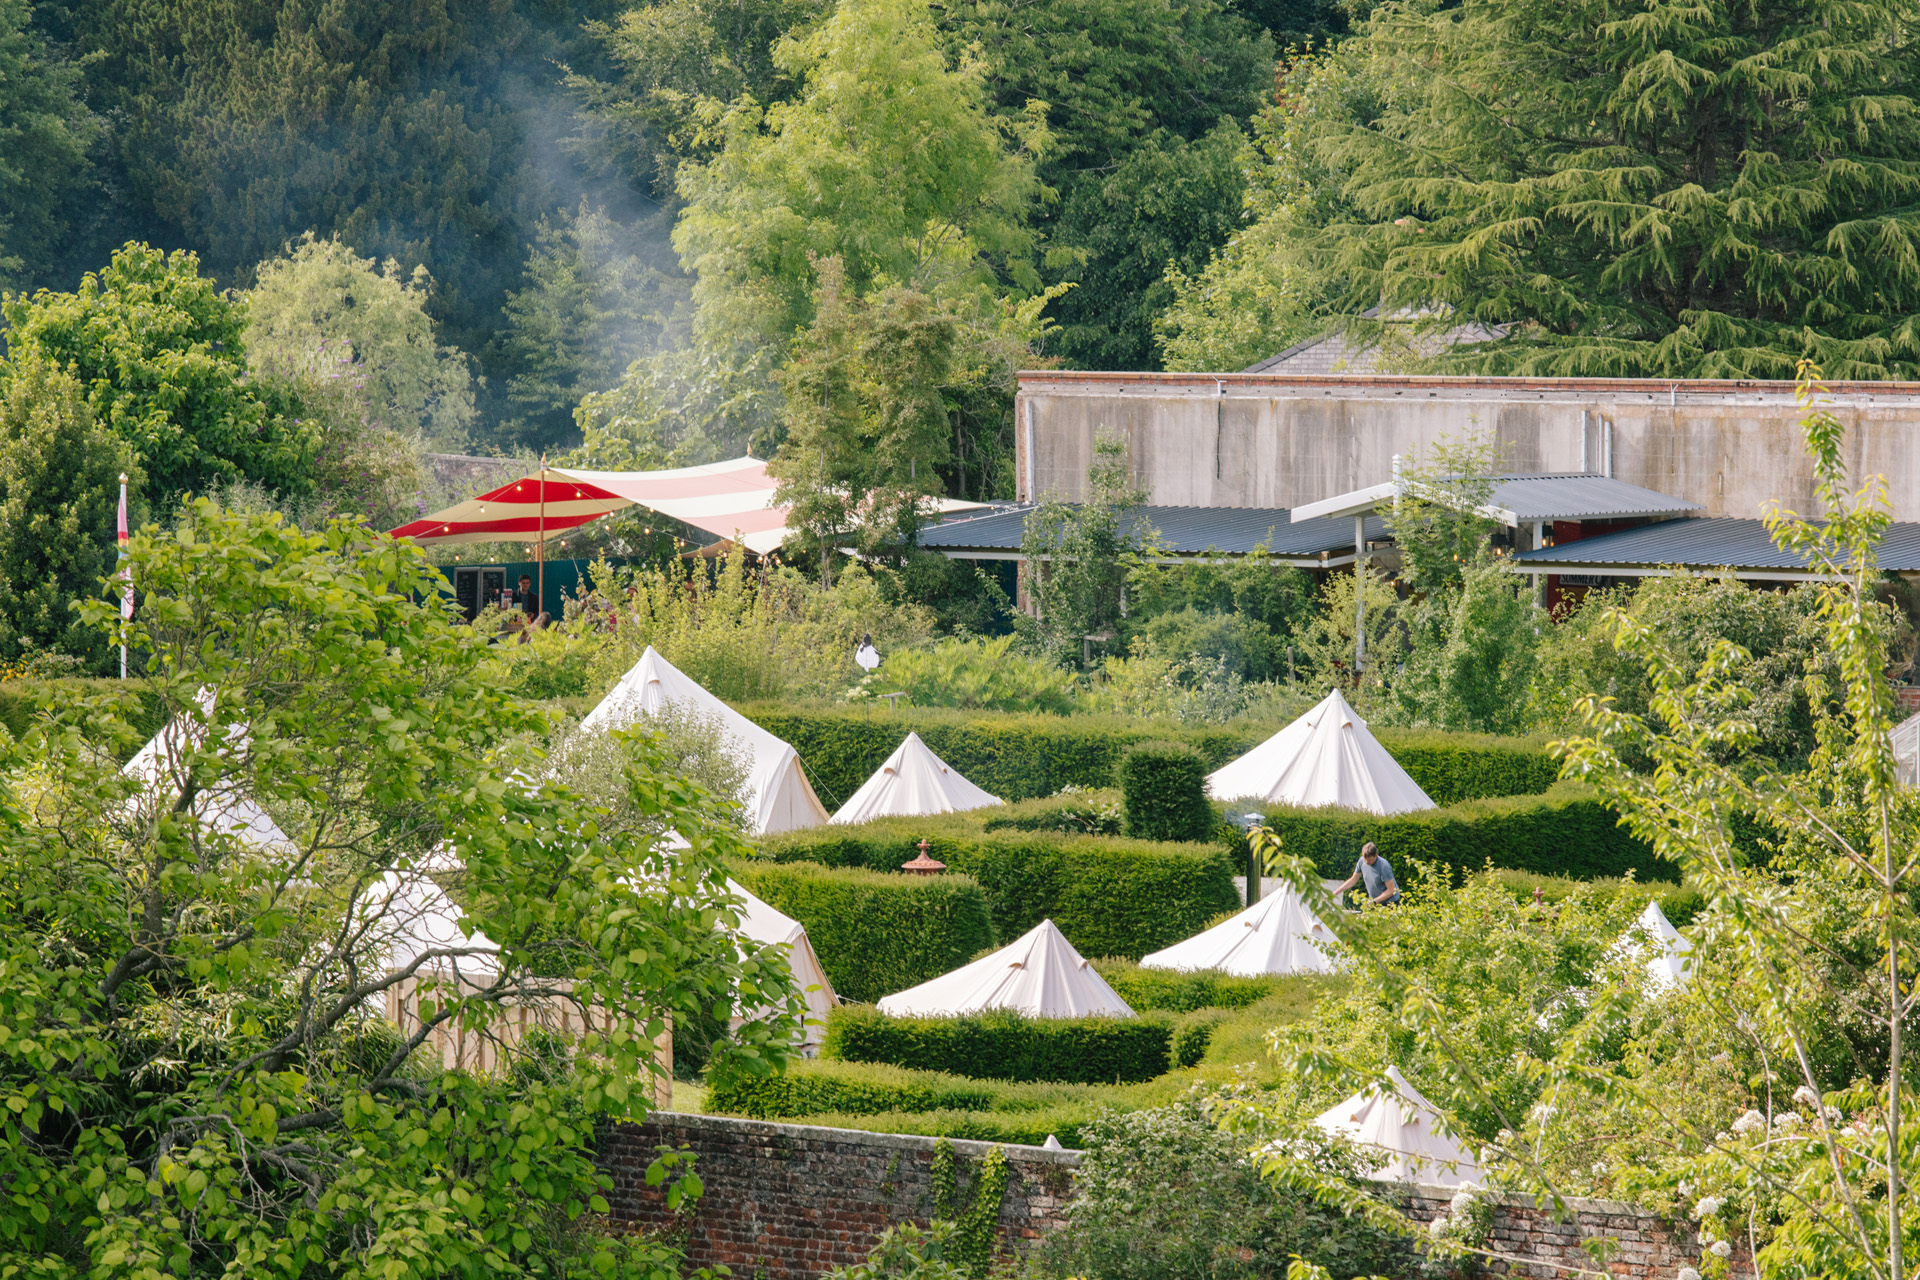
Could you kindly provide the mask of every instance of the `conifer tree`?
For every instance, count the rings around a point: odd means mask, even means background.
[[[1852,0],[1573,0],[1468,0],[1455,7],[1403,2],[1384,9],[1337,57],[1381,87],[1374,112],[1306,123],[1303,141],[1342,177],[1346,209],[1311,238],[1310,254],[1331,285],[1333,311],[1355,317],[1375,306],[1440,329],[1469,318],[1516,325],[1505,342],[1450,353],[1453,366],[1488,373],[1790,378],[1804,356],[1841,378],[1911,378],[1920,372],[1920,115],[1915,110],[1912,7]]]

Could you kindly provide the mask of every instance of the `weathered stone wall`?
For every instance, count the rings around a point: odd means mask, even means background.
[[[1511,1198],[1496,1205],[1490,1239],[1481,1246],[1497,1256],[1481,1268],[1489,1274],[1531,1277],[1610,1276],[1643,1280],[1670,1280],[1682,1266],[1698,1266],[1699,1251],[1688,1228],[1671,1225],[1642,1210],[1620,1202],[1571,1200],[1572,1221],[1557,1221],[1527,1198]],[[1451,1193],[1423,1187],[1410,1206],[1411,1215],[1426,1223],[1447,1212]],[[1608,1242],[1604,1267],[1581,1245],[1590,1239]],[[1746,1264],[1745,1249],[1734,1256],[1736,1275]]]
[[[664,1112],[639,1125],[619,1125],[601,1144],[600,1165],[613,1176],[612,1218],[623,1227],[685,1234],[691,1262],[695,1265],[726,1264],[742,1280],[800,1280],[862,1259],[880,1230],[902,1221],[926,1222],[934,1139]],[[1641,1280],[1667,1280],[1699,1257],[1690,1232],[1623,1203],[1572,1201],[1573,1220],[1561,1223],[1526,1199],[1515,1197],[1496,1207],[1488,1248],[1499,1256],[1482,1269],[1493,1274],[1532,1277],[1611,1276]],[[1023,1252],[1064,1222],[1080,1153],[1007,1145],[1010,1178],[1000,1222],[1002,1252]],[[645,1186],[645,1172],[661,1145],[693,1148],[705,1191],[692,1213],[679,1220],[667,1212],[661,1190]],[[1422,1223],[1446,1212],[1451,1192],[1421,1187],[1407,1208]],[[955,1140],[965,1190],[989,1143]],[[1612,1242],[1603,1271],[1581,1245],[1595,1238]],[[1744,1250],[1735,1255],[1736,1268],[1744,1266]]]
[[[1022,374],[1016,408],[1016,472],[1019,495],[1081,495],[1096,433],[1109,429],[1126,435],[1137,481],[1155,504],[1288,508],[1391,480],[1393,454],[1413,455],[1443,437],[1493,432],[1512,472],[1604,470],[1610,445],[1611,474],[1622,480],[1698,503],[1704,515],[1756,518],[1775,500],[1805,514],[1815,511],[1812,477],[1798,423],[1803,416],[1789,383],[1570,379],[1068,373]],[[1887,476],[1896,520],[1920,520],[1920,383],[1840,383],[1830,388],[1833,411],[1849,426],[1849,463],[1857,483],[1873,472]]]
[[[881,1230],[908,1219],[924,1224],[931,1212],[930,1167],[936,1139],[661,1112],[643,1124],[617,1126],[601,1144],[600,1164],[615,1180],[609,1200],[615,1222],[662,1231],[686,1231],[690,1261],[696,1266],[726,1264],[740,1280],[800,1280],[862,1259]],[[1000,1219],[1002,1251],[1019,1253],[1060,1225],[1079,1153],[1007,1144],[1009,1179]],[[691,1216],[678,1221],[667,1211],[662,1191],[645,1185],[645,1172],[661,1145],[692,1147],[704,1192]],[[954,1139],[963,1198],[989,1144]]]

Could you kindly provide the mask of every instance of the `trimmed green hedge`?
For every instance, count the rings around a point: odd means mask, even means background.
[[[1642,880],[1680,881],[1680,868],[1660,858],[1618,823],[1617,814],[1583,784],[1561,783],[1542,795],[1477,800],[1438,809],[1384,817],[1337,810],[1264,809],[1267,826],[1280,835],[1285,852],[1312,860],[1322,878],[1345,879],[1352,871],[1363,843],[1372,840],[1402,878],[1414,874],[1413,861],[1449,868],[1456,876],[1478,871],[1487,865],[1579,880],[1624,876],[1631,870]]]
[[[1206,792],[1207,762],[1194,748],[1184,743],[1150,742],[1130,746],[1122,755],[1119,772],[1125,815],[1125,834],[1134,838],[1167,841],[1196,842],[1211,839],[1216,818]]]
[[[985,831],[1009,830],[1054,832],[1077,835],[1118,836],[1122,834],[1123,810],[1121,794],[1117,789],[1080,789],[1072,794],[1017,802],[970,814]]]
[[[1031,832],[982,832],[966,822],[967,814],[930,819],[891,819],[854,826],[828,826],[770,836],[762,844],[763,857],[780,862],[808,861],[827,866],[893,871],[916,855],[916,843],[925,837],[932,857],[977,882],[985,892],[998,938],[1011,941],[1049,917],[1083,955],[1136,957],[1190,937],[1217,915],[1240,906],[1232,881],[1240,866],[1224,847]]]
[[[1216,769],[1284,727],[1281,723],[1202,727],[1160,723],[1119,716],[1056,716],[918,708],[858,710],[761,702],[741,705],[741,712],[795,746],[825,804],[836,808],[878,768],[910,731],[916,731],[935,753],[979,786],[1009,802],[1051,796],[1067,785],[1100,788],[1114,786],[1120,754],[1130,745],[1153,740],[1179,741],[1193,747]],[[1375,728],[1375,735],[1439,805],[1488,796],[1541,793],[1554,783],[1559,768],[1539,740]]]
[[[914,1071],[879,1063],[811,1062],[799,1060],[777,1075],[739,1074],[710,1088],[705,1104],[707,1111],[743,1115],[760,1119],[779,1119],[825,1112],[868,1114],[891,1111],[985,1110],[998,1100],[1006,1086],[946,1073]]]
[[[821,1056],[833,1060],[886,1063],[908,1068],[1003,1080],[1120,1083],[1145,1081],[1165,1073],[1173,1064],[1174,1024],[1164,1017],[1029,1018],[1003,1010],[956,1018],[892,1017],[869,1007],[841,1006],[831,1012]]]
[[[1208,1008],[1240,1009],[1271,996],[1291,982],[1287,975],[1237,976],[1214,970],[1191,972],[1143,968],[1125,959],[1105,958],[1093,961],[1093,967],[1135,1012],[1155,1010],[1182,1014]]]
[[[1082,1134],[1104,1108],[1093,1102],[1068,1102],[1041,1110],[1016,1112],[945,1110],[924,1112],[902,1111],[870,1114],[850,1113],[828,1113],[793,1117],[799,1123],[837,1129],[851,1129],[884,1134],[910,1134],[1033,1146],[1043,1146],[1047,1137],[1056,1137],[1063,1147],[1076,1151],[1084,1146]]]
[[[870,1002],[956,969],[996,941],[987,896],[973,879],[959,873],[930,877],[844,867],[830,868],[811,862],[778,863],[740,860],[732,865],[734,876],[758,897],[802,923],[838,995],[847,1000]]]

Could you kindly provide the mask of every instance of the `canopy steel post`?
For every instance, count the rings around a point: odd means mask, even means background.
[[[1365,514],[1355,515],[1355,553],[1354,570],[1356,589],[1356,629],[1354,670],[1357,690],[1359,677],[1364,665],[1365,655],[1364,619],[1365,615],[1364,601],[1366,546],[1364,535]]]
[[[544,453],[541,460],[540,489],[540,508],[538,521],[536,606],[535,617],[544,611],[544,526],[545,490],[547,484],[548,468]]]

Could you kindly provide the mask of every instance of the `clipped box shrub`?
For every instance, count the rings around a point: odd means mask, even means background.
[[[913,730],[952,768],[1008,803],[1053,796],[1066,786],[1101,788],[1115,786],[1120,756],[1127,747],[1149,741],[1177,741],[1195,748],[1213,770],[1284,728],[1283,723],[1234,723],[1218,727],[1154,723],[1115,715],[1062,716],[904,707],[894,712],[751,702],[739,710],[795,747],[823,801],[832,809],[849,797]],[[1472,798],[1544,792],[1554,782],[1559,766],[1544,750],[1544,740],[1374,728],[1375,735],[1436,803],[1444,805]]]
[[[1184,743],[1152,742],[1129,746],[1122,755],[1119,772],[1125,819],[1125,834],[1132,838],[1162,841],[1199,842],[1211,839],[1216,818],[1206,792],[1207,761],[1192,747]]]
[[[1437,809],[1384,817],[1335,809],[1262,809],[1267,825],[1281,837],[1286,853],[1311,860],[1322,878],[1345,879],[1352,871],[1364,842],[1373,841],[1403,879],[1415,874],[1414,861],[1448,869],[1457,877],[1490,865],[1580,881],[1625,876],[1631,871],[1643,880],[1679,881],[1681,871],[1619,825],[1617,814],[1586,785],[1561,782],[1542,795],[1470,801]]]
[[[849,1001],[870,1002],[958,968],[997,940],[987,898],[978,883],[962,873],[929,877],[851,867],[832,868],[809,862],[780,863],[742,860],[732,866],[736,878],[758,897],[803,924],[837,994]]]
[[[739,1074],[712,1087],[706,1099],[707,1112],[743,1115],[760,1119],[783,1119],[826,1112],[869,1114],[891,1111],[985,1110],[998,1099],[1001,1085],[944,1073],[907,1070],[883,1063],[799,1061],[791,1062],[783,1073],[768,1075]]]
[[[916,855],[916,843],[925,837],[932,857],[978,882],[986,896],[996,934],[1003,941],[1012,940],[1049,917],[1083,955],[1138,957],[1193,935],[1215,916],[1240,904],[1231,880],[1238,868],[1224,847],[1018,831],[984,832],[966,822],[966,814],[932,819],[891,819],[854,826],[830,826],[780,834],[762,841],[762,856],[779,862],[808,861],[827,866],[893,871]]]
[[[1135,1012],[1156,1011],[1186,1013],[1204,1009],[1240,1009],[1269,997],[1294,981],[1287,975],[1240,976],[1213,970],[1190,972],[1143,968],[1133,962],[1117,958],[1104,958],[1093,961],[1093,967]]]
[[[822,1057],[841,1061],[887,1063],[897,1066],[997,1080],[1091,1083],[1125,1083],[1149,1080],[1171,1069],[1174,1025],[1170,1019],[1152,1015],[1134,1018],[1096,1017],[1065,1019],[1031,1018],[1003,1010],[955,1018],[893,1017],[869,1007],[841,1006],[830,1014]]]

